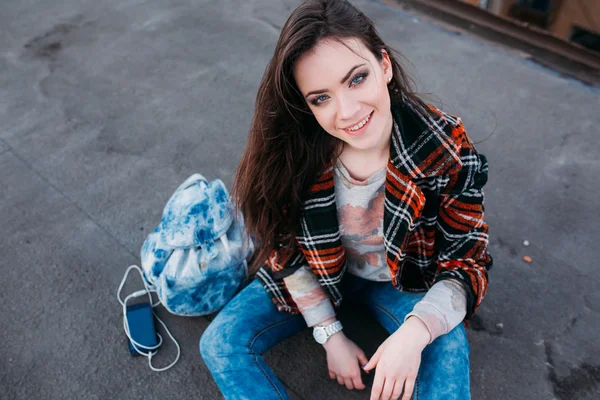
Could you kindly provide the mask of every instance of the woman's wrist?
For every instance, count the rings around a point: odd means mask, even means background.
[[[322,344],[323,348],[327,351],[329,351],[333,348],[337,347],[340,343],[344,341],[346,337],[345,336],[342,330],[331,335],[326,342]]]
[[[421,319],[416,316],[410,316],[403,324],[397,332],[401,330],[407,332],[414,341],[414,344],[424,349],[431,341],[431,335],[425,323]]]
[[[327,350],[328,347],[331,347],[331,343],[335,342],[339,342],[342,338],[344,336],[342,331],[338,331],[329,337],[326,342],[321,345]],[[313,328],[318,327],[326,327],[332,324],[337,321],[337,319],[335,315],[313,326]]]

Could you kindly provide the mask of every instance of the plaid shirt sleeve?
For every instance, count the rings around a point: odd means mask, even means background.
[[[286,285],[284,278],[290,276],[307,263],[302,252],[297,248],[292,251],[285,251],[281,248],[272,250],[264,264],[256,274],[279,311],[297,314],[301,312],[290,293]]]
[[[454,117],[455,121],[452,131],[452,136],[460,147],[461,169],[443,178],[448,181],[440,195],[440,202],[437,223],[436,244],[438,255],[436,260],[438,268],[435,282],[447,279],[455,279],[462,283],[467,292],[467,312],[466,319],[470,318],[480,305],[485,295],[488,285],[488,272],[493,262],[487,250],[488,240],[488,226],[484,221],[484,198],[483,187],[487,181],[488,165],[486,157],[476,151],[467,135],[459,118]]]
[[[297,247],[291,251],[286,251],[286,252],[276,249],[272,250],[266,262],[266,263],[270,268],[273,274],[273,277],[277,279],[282,279],[295,273],[300,268],[308,264],[302,252]]]

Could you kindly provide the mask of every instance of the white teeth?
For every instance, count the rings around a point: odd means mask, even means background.
[[[361,128],[368,122],[370,118],[370,113],[365,119],[356,125],[350,128],[347,128],[347,130],[351,131],[355,131]]]

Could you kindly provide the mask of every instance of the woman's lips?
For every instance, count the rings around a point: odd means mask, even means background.
[[[358,136],[362,135],[365,131],[367,127],[370,123],[372,119],[374,111],[372,111],[369,115],[368,121],[359,129],[357,130],[353,130],[343,129],[346,133],[352,136]]]

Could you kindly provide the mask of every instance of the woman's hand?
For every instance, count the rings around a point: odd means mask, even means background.
[[[394,400],[399,399],[404,387],[404,394],[401,400],[409,400],[412,395],[421,360],[421,353],[430,340],[430,334],[425,324],[418,318],[413,316],[407,319],[397,331],[381,344],[376,352],[364,368],[366,372],[377,366],[370,400]]]
[[[331,336],[323,346],[326,350],[329,375],[331,379],[336,379],[340,385],[345,385],[349,390],[356,389],[361,390],[367,387],[362,383],[361,371],[360,367],[367,363],[367,359],[363,351],[340,331]]]

